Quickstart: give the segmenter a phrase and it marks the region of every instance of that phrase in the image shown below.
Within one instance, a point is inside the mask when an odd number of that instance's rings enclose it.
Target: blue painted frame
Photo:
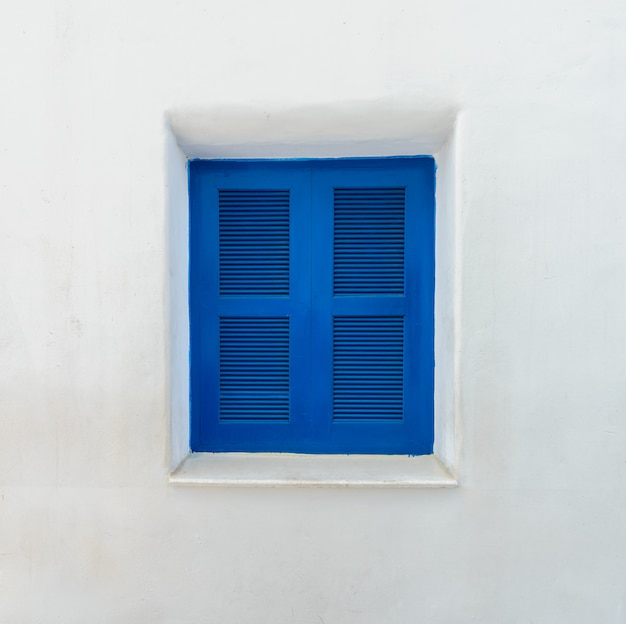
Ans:
[[[432,156],[409,157],[305,160],[190,161],[189,166],[190,226],[190,266],[189,277],[191,354],[191,429],[190,442],[192,451],[218,451],[322,453],[431,454],[434,431],[434,258],[435,164]],[[333,188],[338,187],[387,187],[405,187],[405,295],[333,296]],[[332,420],[332,315],[405,315],[404,419],[392,422],[337,422]],[[219,295],[218,189],[290,189],[290,292],[288,297],[224,297]],[[224,422],[219,420],[218,356],[219,352],[219,316],[248,316],[252,313],[256,316],[287,316],[290,320],[290,422]]]

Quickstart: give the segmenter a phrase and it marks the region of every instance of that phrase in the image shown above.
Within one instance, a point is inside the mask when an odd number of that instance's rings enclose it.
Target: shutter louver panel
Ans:
[[[333,319],[333,420],[402,420],[403,413],[404,318],[395,316],[381,317],[342,317],[338,316]]]
[[[219,326],[220,336],[219,382],[220,392],[220,420],[255,421],[289,421],[289,382],[290,378],[289,339],[289,318],[275,318],[221,317]]]
[[[404,294],[404,282],[405,188],[334,188],[334,295]]]
[[[219,275],[221,295],[244,296],[289,296],[289,190],[219,190]]]

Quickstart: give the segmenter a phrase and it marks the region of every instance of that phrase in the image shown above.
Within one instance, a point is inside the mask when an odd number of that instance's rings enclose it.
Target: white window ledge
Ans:
[[[280,453],[191,453],[170,476],[170,483],[179,485],[269,487],[291,486],[302,487],[403,487],[426,488],[450,488],[458,486],[458,482],[434,455],[412,457],[383,455],[307,455]]]

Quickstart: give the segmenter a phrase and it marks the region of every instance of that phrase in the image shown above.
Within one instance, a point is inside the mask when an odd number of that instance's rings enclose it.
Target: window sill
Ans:
[[[316,455],[248,453],[191,453],[170,476],[169,482],[177,485],[243,487],[402,487],[425,488],[452,488],[458,486],[458,482],[434,455],[412,457],[379,455]]]

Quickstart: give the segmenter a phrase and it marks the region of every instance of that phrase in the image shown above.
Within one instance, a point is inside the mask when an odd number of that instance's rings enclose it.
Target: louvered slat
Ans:
[[[401,420],[403,416],[403,370],[404,336],[403,317],[371,317],[339,316],[333,318],[333,420]]]
[[[382,294],[402,294],[404,290],[404,232],[405,188],[335,188],[334,193],[334,295]]]
[[[219,270],[221,295],[248,296],[289,296],[289,190],[219,190]]]
[[[275,318],[221,317],[220,322],[220,358],[219,362],[220,404],[220,421],[289,421],[289,318]]]

